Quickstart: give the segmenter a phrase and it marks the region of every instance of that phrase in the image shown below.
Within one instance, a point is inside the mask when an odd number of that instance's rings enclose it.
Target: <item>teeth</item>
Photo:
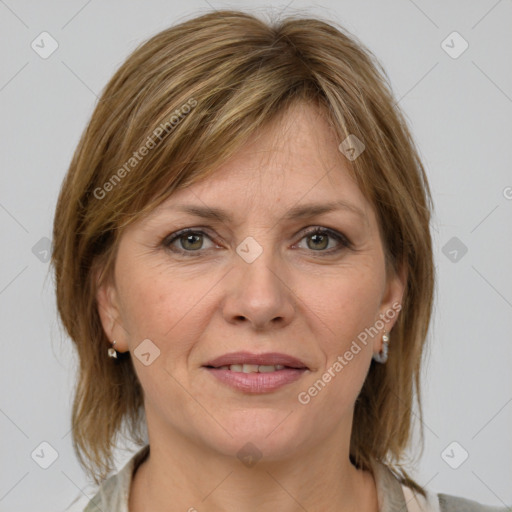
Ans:
[[[260,366],[259,367],[259,372],[261,373],[272,372],[276,370],[277,369],[276,366],[270,365],[262,365]]]
[[[244,365],[236,364],[227,366],[223,366],[219,368],[225,370],[229,369],[230,371],[248,373],[267,373],[276,371],[284,369],[284,365],[265,365],[243,364]]]
[[[243,367],[242,371],[245,373],[253,373],[258,372],[258,365],[248,364],[244,364]]]
[[[270,372],[284,369],[286,367],[282,365],[260,365],[259,368],[259,373]]]

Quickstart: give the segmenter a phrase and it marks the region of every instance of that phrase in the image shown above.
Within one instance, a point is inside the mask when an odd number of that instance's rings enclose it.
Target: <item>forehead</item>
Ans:
[[[177,191],[156,209],[155,214],[170,207],[193,204],[200,208],[213,210],[221,204],[223,210],[253,209],[262,213],[267,210],[277,211],[293,209],[289,215],[300,216],[300,207],[304,210],[306,205],[337,202],[348,211],[367,217],[369,206],[352,175],[348,162],[338,149],[339,142],[320,109],[302,103],[292,107],[259,131],[228,160],[205,178]]]

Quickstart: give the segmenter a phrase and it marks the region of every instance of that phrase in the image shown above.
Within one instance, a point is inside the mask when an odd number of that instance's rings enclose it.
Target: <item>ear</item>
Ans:
[[[98,313],[105,333],[110,342],[116,341],[115,349],[119,352],[123,352],[128,351],[126,332],[123,326],[118,296],[118,292],[115,286],[113,279],[103,276],[101,269],[95,272],[95,276],[97,289],[96,294],[96,300],[98,309]]]
[[[379,311],[379,318],[386,324],[382,331],[390,332],[398,319],[402,305],[403,297],[407,283],[407,272],[406,265],[402,264],[397,272],[394,268],[387,268],[387,278],[385,290]],[[381,346],[381,339],[377,345]]]

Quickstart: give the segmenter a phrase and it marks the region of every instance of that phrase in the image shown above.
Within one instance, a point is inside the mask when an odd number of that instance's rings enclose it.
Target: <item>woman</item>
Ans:
[[[85,511],[272,510],[293,511],[492,510],[471,500],[434,493],[421,487],[408,474],[402,460],[411,435],[411,407],[415,390],[421,415],[419,376],[432,307],[434,271],[429,225],[431,200],[427,179],[404,119],[396,108],[383,73],[371,53],[342,30],[316,19],[288,19],[271,26],[241,11],[219,11],[196,18],[157,34],[133,53],[109,82],[75,153],[59,197],[54,224],[54,253],[58,308],[63,322],[79,353],[80,370],[72,414],[74,447],[83,466],[101,486]],[[127,465],[108,480],[117,433],[125,432],[141,447]]]

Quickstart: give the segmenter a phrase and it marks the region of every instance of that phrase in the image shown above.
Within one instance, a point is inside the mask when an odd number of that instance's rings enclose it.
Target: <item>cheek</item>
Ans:
[[[145,275],[140,270],[130,269],[130,279],[122,293],[123,299],[122,309],[123,313],[123,321],[132,343],[141,338],[153,338],[157,339],[161,337],[161,333],[172,328],[173,316],[180,314],[176,307],[180,305],[177,291],[169,293],[165,280],[154,276]]]
[[[380,267],[369,264],[340,268],[328,275],[319,276],[315,279],[307,278],[298,286],[302,291],[300,295],[306,307],[304,314],[313,321],[318,322],[318,328],[326,335],[321,337],[320,341],[326,354],[331,357],[335,354],[343,353],[350,347],[352,340],[356,339],[359,334],[374,323],[378,317],[378,312],[382,297],[383,274],[375,270]]]
[[[220,278],[213,275],[193,279],[185,274],[159,266],[147,265],[135,258],[128,262],[120,261],[119,275],[129,276],[129,279],[121,280],[120,294],[122,298],[122,314],[123,324],[128,336],[131,351],[135,350],[140,342],[145,339],[151,339],[160,350],[160,364],[170,371],[174,371],[188,354],[201,335],[208,320],[209,308],[213,295],[207,293]]]
[[[326,420],[326,428],[334,428],[339,420],[340,415],[349,414],[360,392],[368,372],[372,355],[372,339],[367,337],[366,342],[361,342],[357,337],[376,322],[381,298],[381,277],[368,267],[364,271],[360,272],[353,268],[336,274],[325,280],[323,287],[308,285],[305,303],[314,313],[309,312],[308,316],[316,325],[316,343],[323,356],[324,366],[311,376],[298,399],[301,406],[311,407],[314,412],[311,416],[324,415],[325,410],[332,411]]]

